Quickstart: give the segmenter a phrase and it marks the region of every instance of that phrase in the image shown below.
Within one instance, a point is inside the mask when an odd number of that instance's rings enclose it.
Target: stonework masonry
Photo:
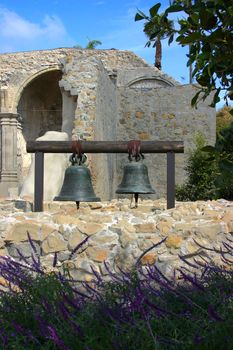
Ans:
[[[222,242],[232,242],[233,228],[233,203],[225,200],[189,202],[184,203],[176,202],[176,208],[166,210],[166,200],[140,200],[138,208],[132,208],[129,199],[119,200],[113,200],[109,202],[82,204],[77,212],[75,203],[45,202],[45,211],[41,213],[31,212],[32,203],[26,201],[18,200],[13,201],[5,200],[0,203],[0,256],[9,256],[18,261],[22,261],[21,253],[30,261],[32,251],[27,232],[30,234],[37,256],[41,255],[41,262],[44,269],[49,272],[53,270],[61,272],[68,267],[72,278],[89,281],[93,278],[93,269],[107,278],[106,263],[111,271],[118,272],[118,268],[129,270],[138,262],[143,266],[155,264],[162,272],[169,276],[173,273],[174,269],[184,265],[179,256],[181,256],[191,263],[196,259],[201,262],[205,261],[218,266],[224,265],[220,255],[210,249],[227,251]],[[57,255],[58,261],[56,268],[52,267],[55,251]],[[86,238],[86,242],[77,252],[75,248]],[[154,245],[165,239],[163,243],[149,250]],[[230,254],[224,254],[224,258],[231,259]]]
[[[14,183],[8,183],[4,177],[4,169],[0,168],[0,196],[13,196],[22,185],[30,166],[31,158],[26,155],[26,141],[34,140],[49,131],[67,132],[69,139],[98,140],[128,140],[132,139],[147,140],[159,140],[184,141],[185,149],[185,155],[176,155],[176,182],[181,183],[185,178],[184,166],[189,150],[193,148],[195,135],[198,131],[202,132],[209,144],[213,144],[215,140],[215,110],[209,107],[209,100],[199,105],[198,109],[191,108],[190,102],[197,89],[196,85],[181,85],[176,81],[131,52],[115,50],[83,50],[63,48],[51,50],[0,54],[0,116],[12,120],[13,115],[16,121],[12,130],[5,128],[6,132],[1,131],[1,160],[7,153],[11,168],[6,171],[16,175]],[[104,200],[108,200],[116,197],[115,192],[117,184],[121,181],[123,167],[128,161],[126,155],[89,155],[89,165],[91,169],[96,194]],[[159,198],[166,195],[166,155],[147,155],[145,161],[148,166],[152,185],[157,193],[151,198]],[[12,134],[17,135],[15,147],[9,146],[9,140]]]

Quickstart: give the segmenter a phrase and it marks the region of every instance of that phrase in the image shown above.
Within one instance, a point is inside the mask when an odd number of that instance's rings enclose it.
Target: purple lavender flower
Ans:
[[[88,235],[84,240],[79,243],[72,251],[69,257],[70,260],[74,254],[88,241],[89,237]],[[81,251],[83,252],[86,248],[85,248]]]
[[[218,312],[214,309],[213,305],[209,304],[208,309],[208,313],[210,317],[211,318],[216,321],[217,321],[221,322],[225,320],[217,313]]]
[[[55,328],[51,326],[48,326],[47,329],[49,331],[49,335],[48,338],[52,340],[54,344],[58,346],[59,349],[64,350],[70,350],[59,337],[57,333]]]
[[[57,263],[57,252],[55,252],[53,262],[53,267],[56,267]]]
[[[32,239],[28,231],[27,230],[27,234],[30,245],[32,248],[35,254],[37,253],[37,251]]]

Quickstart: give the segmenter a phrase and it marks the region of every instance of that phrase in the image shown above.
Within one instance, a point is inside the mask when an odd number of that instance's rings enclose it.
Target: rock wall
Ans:
[[[15,169],[7,169],[7,173],[14,172],[15,187],[22,187],[29,165],[30,156],[26,155],[26,141],[32,139],[49,130],[59,130],[68,134],[69,139],[92,140],[123,140],[127,141],[132,139],[147,140],[184,140],[185,148],[185,154],[176,155],[176,184],[182,183],[185,177],[184,163],[190,149],[192,149],[195,134],[199,129],[206,137],[208,144],[213,144],[215,140],[215,109],[208,107],[209,99],[201,104],[197,110],[191,108],[190,103],[196,88],[190,85],[183,86],[153,66],[148,65],[145,61],[128,51],[108,50],[84,50],[60,48],[60,49],[13,53],[0,55],[0,113],[4,118],[10,118],[10,113],[14,114],[14,132],[18,135],[17,148],[3,142],[2,137],[1,152],[1,159],[6,154]],[[117,185],[121,182],[123,167],[128,161],[126,155],[102,155],[89,155],[89,162],[96,194],[104,200],[114,199]],[[160,198],[166,195],[166,155],[147,155],[145,162],[148,166],[151,183],[157,193],[148,198]],[[0,195],[5,196],[8,190],[3,192],[0,187]],[[0,184],[1,188],[7,188],[6,183]],[[14,161],[18,157],[18,167]],[[40,90],[44,92],[40,97]],[[52,83],[46,88],[48,82]],[[56,85],[56,91],[52,88]]]
[[[197,109],[191,107],[190,102],[196,91],[196,87],[191,85],[170,85],[163,81],[157,79],[149,81],[149,85],[146,85],[147,80],[141,80],[140,85],[133,83],[129,86],[122,86],[122,83],[118,88],[118,110],[117,139],[129,140],[136,139],[147,141],[147,140],[172,141],[184,141],[184,154],[176,154],[176,183],[179,184],[183,182],[185,177],[184,165],[190,151],[194,146],[195,135],[200,131],[209,143],[207,144],[215,144],[216,129],[215,110],[207,105],[211,102],[208,100]],[[145,163],[148,167],[151,183],[157,194],[151,198],[160,198],[166,196],[166,154],[158,154],[154,155],[148,154],[145,158]],[[118,155],[117,169],[122,169],[123,165],[127,163],[127,157],[123,155]],[[118,171],[118,183],[121,178],[120,171]],[[159,83],[163,84],[163,86],[155,86]]]
[[[32,250],[26,233],[29,232],[37,254],[41,254],[41,261],[45,269],[51,272],[55,252],[57,252],[58,263],[54,270],[62,270],[67,267],[74,278],[83,279],[88,281],[92,279],[92,268],[103,276],[107,276],[106,263],[112,271],[117,271],[118,267],[129,269],[139,260],[142,265],[155,264],[168,276],[174,269],[182,264],[179,255],[183,256],[189,261],[195,258],[203,258],[221,266],[221,255],[204,249],[200,246],[219,248],[223,241],[232,240],[233,230],[233,203],[225,200],[189,202],[185,203],[177,202],[176,208],[167,210],[165,200],[153,200],[139,201],[139,208],[130,208],[130,202],[126,200],[96,203],[82,203],[78,212],[74,203],[50,202],[45,203],[45,211],[41,213],[31,212],[31,203],[24,201],[1,201],[0,210],[0,256],[9,255],[19,261],[21,252],[28,259],[31,255]],[[150,250],[142,256],[143,252],[166,237],[166,239],[162,244]],[[86,239],[87,240],[79,250],[75,251],[76,246]]]
[[[71,57],[76,57],[78,60],[83,58],[94,57],[98,58],[103,64],[106,70],[111,74],[115,71],[113,70],[124,67],[148,67],[148,65],[145,61],[129,51],[109,50],[80,50],[72,48],[60,48],[60,49],[32,51],[28,52],[21,52],[5,54],[0,55],[0,107],[0,112],[16,112],[17,104],[23,88],[34,78],[39,74],[54,69],[63,69],[67,62],[73,58]]]

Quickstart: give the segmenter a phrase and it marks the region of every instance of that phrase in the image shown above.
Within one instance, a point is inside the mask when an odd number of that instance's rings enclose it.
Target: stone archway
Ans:
[[[33,140],[43,135],[48,131],[62,131],[62,95],[59,86],[59,82],[62,76],[62,72],[57,69],[42,73],[28,83],[23,89],[18,103],[17,110],[21,126],[19,127],[18,134],[18,173],[19,185],[21,185],[27,174],[31,161],[31,155],[27,154],[26,149],[26,141]]]

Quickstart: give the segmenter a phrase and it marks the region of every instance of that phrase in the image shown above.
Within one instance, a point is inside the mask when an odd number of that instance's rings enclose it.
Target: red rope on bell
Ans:
[[[128,150],[129,158],[134,157],[135,157],[135,160],[141,153],[141,141],[139,140],[130,140],[128,143]]]
[[[77,140],[73,141],[72,140],[71,146],[72,152],[73,154],[77,154],[79,158],[80,158],[82,154],[83,154],[81,141]]]

